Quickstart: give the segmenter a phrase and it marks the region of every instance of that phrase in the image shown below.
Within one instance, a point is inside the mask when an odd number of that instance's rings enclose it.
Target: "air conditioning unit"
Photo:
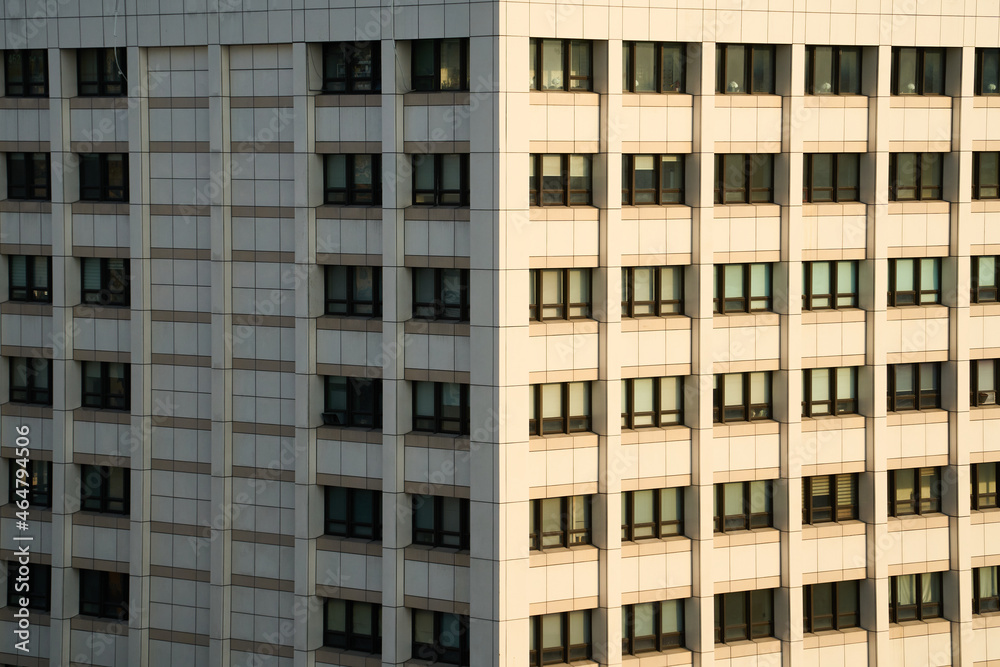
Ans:
[[[983,406],[988,405],[996,405],[996,390],[990,390],[988,391],[981,391],[977,392],[977,405]]]

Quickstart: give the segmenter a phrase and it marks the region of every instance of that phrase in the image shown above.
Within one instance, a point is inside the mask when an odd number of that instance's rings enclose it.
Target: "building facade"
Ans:
[[[996,486],[1000,452],[1000,8],[995,0],[600,3],[415,2],[14,1],[3,4],[0,116],[0,454],[3,460],[0,555],[7,577],[6,606],[0,609],[0,663],[15,665],[472,665],[953,665],[1000,665],[1000,511]],[[29,607],[30,639],[17,635],[19,607]],[[19,547],[29,543],[31,565],[19,570]]]

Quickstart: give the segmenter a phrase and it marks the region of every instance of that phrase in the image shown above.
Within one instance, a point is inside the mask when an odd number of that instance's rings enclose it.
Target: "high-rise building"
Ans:
[[[0,621],[0,664],[34,666],[537,666],[541,665],[791,667],[847,664],[976,667],[1000,665],[1000,512],[996,487],[1000,448],[1000,8],[995,0],[695,2],[314,2],[8,0],[0,17],[0,456],[0,559],[8,581]]]

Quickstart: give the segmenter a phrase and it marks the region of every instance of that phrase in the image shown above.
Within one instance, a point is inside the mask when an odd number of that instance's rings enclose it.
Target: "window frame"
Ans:
[[[372,655],[380,655],[382,651],[382,619],[381,604],[335,598],[324,598],[323,611],[323,646],[346,651],[356,651]],[[356,604],[368,606],[371,617],[371,626],[376,634],[364,634],[353,630]],[[344,603],[344,630],[331,630],[330,625],[330,611],[331,603]]]
[[[887,412],[904,412],[939,409],[941,405],[941,370],[939,362],[924,362],[920,363],[896,364],[887,365]],[[906,366],[912,367],[913,381],[913,407],[900,407],[900,403],[907,400],[908,394],[905,393],[901,395],[897,389],[897,375],[900,368]],[[923,375],[928,372],[933,372],[933,388],[929,391],[922,388]],[[928,399],[933,399],[933,405],[929,404]]]
[[[26,491],[24,498],[28,500],[29,506],[41,508],[52,508],[53,500],[52,461],[37,459],[29,459],[26,467],[27,475],[25,485],[18,490],[17,478],[17,471],[20,467],[15,459],[8,459],[8,503],[14,503],[23,498],[19,491]],[[36,483],[37,477],[43,477],[43,483]],[[35,473],[44,470],[40,475]],[[40,466],[37,472],[35,466]]]
[[[846,153],[805,153],[803,165],[803,203],[837,203],[860,202],[860,189],[861,153]],[[816,156],[824,156],[827,155],[832,156],[832,164],[831,173],[834,185],[830,188],[820,188],[814,182],[814,163]],[[841,170],[841,160],[853,159],[855,163],[855,173],[859,179],[852,185],[845,185],[840,182]],[[830,190],[830,199],[818,199],[816,195],[817,191],[825,191]],[[853,191],[853,194],[844,194],[849,192]]]
[[[975,69],[974,78],[975,90],[974,94],[977,96],[985,96],[1000,95],[1000,48],[976,48],[975,55]],[[994,85],[994,89],[988,92],[985,91],[985,84],[989,82],[984,81],[984,59],[988,54],[997,60],[997,66],[998,80]]]
[[[940,305],[942,296],[941,280],[942,274],[941,268],[942,258],[938,257],[905,257],[901,258],[890,258],[888,262],[889,277],[889,286],[887,302],[887,307],[910,307],[932,305]],[[914,269],[912,283],[915,289],[909,290],[902,290],[896,289],[898,278],[898,265],[900,261],[909,261],[913,263]],[[926,290],[922,289],[925,261],[931,261],[938,286],[937,290]],[[913,303],[908,303],[900,299],[900,295],[907,295],[912,293]],[[934,300],[925,300],[925,294]]]
[[[529,551],[543,551],[555,549],[565,549],[585,545],[593,545],[594,530],[593,521],[593,497],[589,495],[576,495],[554,498],[534,499],[529,501]],[[559,501],[559,531],[547,531],[543,529],[545,516],[543,510],[547,502]],[[583,509],[583,528],[573,528],[572,518],[578,503]],[[546,537],[558,537],[558,544],[546,544]]]
[[[540,154],[534,153],[529,155],[529,207],[542,207],[561,206],[565,207],[584,206],[593,206],[593,154]],[[558,191],[545,188],[545,177],[543,173],[543,166],[544,158],[555,156],[560,159],[560,175],[559,192],[561,198],[559,202],[546,203],[546,193],[553,193]],[[572,188],[571,160],[575,157],[581,157],[587,160],[589,184],[586,190]],[[580,197],[583,193],[587,198],[574,201],[574,196]]]
[[[530,617],[528,667],[539,667],[552,664],[566,664],[592,659],[593,639],[591,609],[566,612],[557,612],[552,614],[536,615]],[[543,617],[558,616],[561,629],[561,646],[551,647],[537,646],[543,635]],[[575,644],[571,643],[572,616],[581,614],[584,618],[585,642]]]
[[[972,200],[993,200],[1000,199],[1000,152],[994,151],[973,151],[973,189]],[[993,182],[985,183],[982,176],[982,160],[983,156],[991,156],[996,164],[996,176]],[[988,196],[984,196],[983,189],[988,189],[992,190],[992,194]]]
[[[323,204],[329,206],[353,206],[377,208],[382,207],[382,181],[381,154],[350,153],[350,154],[334,153],[323,154],[323,181],[324,197]],[[358,188],[356,181],[357,172],[356,157],[366,157],[371,159],[372,182],[370,189],[366,190]],[[333,158],[345,157],[345,182],[343,187],[329,186],[331,163]],[[343,201],[337,201],[334,196],[339,193],[343,194]]]
[[[470,90],[470,66],[469,57],[470,47],[469,38],[444,38],[416,39],[410,41],[410,80],[412,92],[466,92]],[[461,64],[459,69],[460,87],[442,89],[441,73],[442,69],[442,60],[441,53],[443,44],[450,41],[459,42]],[[417,75],[417,60],[414,47],[419,42],[433,42],[433,62],[434,74],[430,77]],[[427,78],[432,78],[428,86]]]
[[[859,367],[855,366],[838,367],[803,369],[803,383],[802,418],[809,418],[857,414],[858,406],[858,383]],[[813,400],[813,372],[823,370],[828,371],[828,400]],[[839,398],[840,383],[838,371],[843,368],[850,369],[851,375],[849,392],[852,398]],[[830,410],[826,412],[816,412],[815,406],[819,404],[828,404]]]
[[[921,467],[917,468],[896,469],[888,470],[888,516],[894,518],[941,513],[943,500],[941,490],[941,467]],[[897,476],[898,472],[912,472],[914,481],[910,501],[900,502],[897,498]],[[931,471],[928,476],[931,495],[925,498],[922,494],[923,486],[922,481],[926,471]]]
[[[774,588],[741,591],[732,593],[715,594],[714,599],[715,607],[714,622],[715,630],[714,637],[716,645],[752,640],[774,636],[775,623],[774,604]],[[753,623],[753,610],[755,599],[759,596],[766,596],[770,614],[766,626],[766,632],[761,632],[758,627],[765,624],[760,622]],[[725,621],[727,609],[734,605],[741,609],[743,622],[736,625],[728,625]],[[730,628],[737,629],[743,627],[742,636],[729,638],[728,633]]]
[[[860,269],[858,260],[821,260],[802,262],[803,268],[803,298],[802,309],[811,311],[824,310],[835,310],[851,308],[858,308],[859,298],[859,279]],[[831,294],[818,294],[814,292],[813,285],[814,279],[812,268],[817,265],[827,265],[830,278]],[[850,267],[855,292],[839,292],[840,273],[844,265]],[[825,306],[816,305],[814,301],[825,298],[829,300],[829,305]],[[849,299],[849,304],[841,305],[841,299]]]
[[[105,307],[130,307],[130,297],[131,273],[129,259],[85,257],[80,261],[81,273],[81,304]],[[86,287],[87,264],[96,261],[99,265],[100,287],[96,289]],[[112,285],[113,278],[110,264],[114,261],[122,261],[122,289],[115,289]]]
[[[986,462],[970,464],[971,509],[975,511],[980,511],[992,509],[1000,507],[1000,494],[997,490],[997,486],[1000,481],[996,475],[1000,475],[1000,463],[996,462]],[[979,482],[983,469],[993,468],[993,492],[981,492],[979,489]]]
[[[943,47],[911,47],[893,46],[891,54],[891,94],[903,96],[914,95],[945,95],[945,80],[947,71],[948,49]],[[912,49],[916,51],[917,65],[917,82],[914,92],[900,92],[899,87],[901,73],[899,67],[899,57],[902,49]],[[927,74],[925,58],[929,52],[940,52],[942,56],[941,92],[925,91]]]
[[[774,517],[773,496],[773,479],[725,483],[716,483],[713,490],[714,496],[713,521],[715,534],[723,534],[770,528],[773,528]],[[727,514],[725,507],[725,494],[726,486],[741,485],[742,507],[740,514]],[[761,488],[764,495],[766,512],[753,512],[753,495],[756,488]],[[741,523],[737,525],[734,521],[738,519]]]
[[[805,94],[817,96],[822,95],[862,95],[863,58],[864,54],[862,46],[814,45],[806,45],[805,50]],[[816,65],[815,52],[816,48],[831,48],[833,59],[833,85],[830,92],[819,92],[815,91],[816,71]],[[842,69],[842,56],[845,51],[855,51],[857,55],[858,69],[857,75],[858,83],[858,90],[845,92],[841,90],[843,74]]]
[[[714,195],[714,205],[720,206],[733,205],[774,204],[774,153],[717,153],[715,156]],[[740,162],[736,156],[743,155],[743,164],[741,178],[741,187],[737,188],[726,187],[726,163],[733,161]],[[754,187],[754,178],[761,167],[770,172],[768,179],[771,187],[765,188]],[[729,193],[742,193],[738,200],[728,200]],[[766,190],[766,198],[760,198],[754,193]],[[758,157],[763,157],[767,164],[756,164]]]
[[[382,541],[382,511],[381,492],[377,490],[338,486],[324,486],[324,534],[346,539],[357,539],[369,541]],[[370,525],[358,520],[355,509],[366,502],[364,494],[367,494],[373,521]],[[344,517],[342,521],[331,516],[332,506],[342,501],[344,508]],[[339,499],[334,496],[342,489],[344,498]]]
[[[753,263],[725,264],[715,264],[713,292],[713,315],[726,315],[731,313],[748,314],[760,312],[771,312],[773,308],[773,262],[755,262]],[[740,297],[729,297],[725,296],[726,288],[726,269],[730,266],[741,266],[742,280],[742,293]],[[767,292],[764,296],[757,296],[753,294],[753,267],[759,265],[764,267]],[[741,301],[743,306],[739,308],[729,308],[727,302]],[[764,306],[755,306],[755,302],[759,305],[763,300]]]
[[[859,514],[859,477],[857,473],[844,473],[828,475],[818,475],[802,478],[802,489],[803,525],[812,525],[828,523],[838,523],[858,520]],[[826,478],[829,491],[830,503],[829,507],[817,507],[815,503],[816,494],[814,493],[815,479]],[[851,500],[847,503],[841,503],[842,497],[841,483],[846,483]],[[817,514],[824,511],[829,511],[829,518],[823,518]]]
[[[1000,302],[1000,255],[983,255],[971,257],[971,303],[995,303]],[[992,259],[994,264],[993,279],[993,285],[988,285],[984,287],[980,285],[980,263],[983,258]]]
[[[108,618],[125,622],[129,617],[129,575],[125,573],[111,572],[100,570],[90,570],[80,569],[79,574],[79,615],[100,618]],[[86,599],[85,593],[86,585],[85,579],[97,576],[97,582],[98,600]],[[110,594],[110,581],[113,575],[120,578],[122,592],[121,599],[117,599]],[[91,613],[89,609],[94,609],[95,613]],[[88,609],[84,611],[87,604]]]
[[[130,515],[130,482],[131,472],[130,468],[83,464],[80,468],[81,489],[80,498],[80,510],[87,512],[93,512],[126,516]],[[111,476],[119,471],[122,476],[121,482],[123,491],[121,497],[113,496],[111,490]],[[94,472],[101,478],[97,489],[89,488],[86,483],[89,470]],[[115,508],[116,503],[119,507]]]
[[[1000,394],[1000,365],[1000,359],[981,359],[977,360],[970,360],[970,407],[981,407],[998,405],[998,394]],[[983,389],[980,385],[980,367],[984,364],[992,364],[993,383],[991,388]]]
[[[772,376],[770,371],[756,371],[751,372],[720,374],[715,374],[715,384],[713,388],[713,423],[720,424],[772,420]],[[731,375],[741,375],[743,399],[740,405],[726,403],[724,378]],[[757,374],[766,374],[766,385],[768,397],[768,403],[753,403],[751,395],[752,380],[751,376]],[[726,408],[733,409],[738,407],[743,410],[743,418],[735,419],[726,418]]]
[[[8,300],[12,302],[52,304],[52,257],[47,255],[11,255],[7,257],[8,273]],[[25,270],[25,283],[23,287],[15,285],[14,272],[14,260],[19,257],[24,258]],[[45,265],[45,287],[38,286],[36,279],[37,258],[43,258]],[[22,289],[24,293],[22,297],[18,294]],[[35,296],[42,292],[41,296]]]
[[[593,270],[587,266],[583,268],[529,269],[529,322],[566,321],[592,319],[593,297]],[[573,302],[569,300],[572,282],[571,277],[576,271],[585,276],[585,281],[588,296],[591,300],[584,302]],[[561,302],[549,303],[543,301],[545,292],[545,274],[559,273]],[[546,309],[556,309],[562,314],[552,317],[545,317]],[[576,311],[584,314],[573,315]]]
[[[466,383],[451,383],[424,381],[413,381],[412,392],[412,431],[417,432],[459,436],[470,435],[470,385]],[[457,384],[460,389],[460,403],[459,407],[460,415],[458,420],[446,419],[443,415],[443,392],[445,384]],[[434,400],[434,415],[418,415],[418,385],[429,385],[433,385]],[[434,423],[432,429],[417,428],[418,419],[430,420]],[[446,430],[443,423],[457,420],[459,424],[458,430]]]
[[[891,624],[915,620],[923,621],[929,619],[943,618],[943,589],[941,572],[931,572],[906,575],[890,576],[889,619]],[[898,596],[899,580],[901,576],[914,577],[915,604],[903,606],[899,602]],[[925,577],[929,577],[930,581],[929,585],[936,589],[938,602],[925,603],[923,599],[924,595]],[[914,618],[900,618],[901,608],[914,606]],[[936,613],[924,608],[934,606],[938,608]]]
[[[622,190],[622,206],[667,206],[684,205],[686,190],[686,160],[684,154],[622,154],[623,173]],[[654,201],[648,202],[636,202],[635,163],[635,157],[649,157],[653,159],[653,178],[655,186],[651,191],[653,195]],[[680,188],[663,188],[663,164],[666,158],[677,158],[681,179]]]
[[[944,175],[944,153],[938,152],[904,152],[890,152],[890,175],[889,179],[890,193],[889,200],[893,202],[928,201],[943,201]],[[898,159],[900,155],[916,155],[915,186],[900,186],[898,178],[899,172]],[[930,172],[932,164],[936,159],[938,166],[933,168],[940,180],[936,183],[925,184],[925,172]],[[913,196],[902,197],[900,191],[904,189],[908,191],[914,191]],[[929,189],[935,191],[929,196],[925,196],[925,191]]]
[[[415,320],[466,322],[470,320],[470,269],[452,269],[421,267],[411,269],[411,283],[412,297],[411,318]],[[456,305],[446,303],[444,299],[445,271],[459,271],[460,304]],[[432,302],[418,301],[418,274],[424,274],[429,271],[433,272],[433,291],[435,298]],[[418,314],[417,308],[433,308],[435,312],[431,315]],[[449,312],[458,309],[458,316],[449,316]]]
[[[379,266],[334,265],[324,265],[324,314],[328,316],[345,317],[381,318],[382,314],[382,270]],[[357,297],[356,288],[358,281],[357,273],[362,269],[370,270],[372,277],[372,300],[364,300]],[[331,282],[336,279],[334,272],[340,268],[344,269],[345,289],[345,295],[343,299],[331,297]],[[342,304],[344,312],[340,312],[332,308]],[[370,309],[370,312],[363,312],[364,309]]]
[[[973,614],[980,615],[992,613],[1000,611],[1000,595],[984,596],[981,595],[981,582],[984,571],[994,570],[994,580],[998,566],[984,566],[986,567],[973,568]],[[984,600],[987,602],[984,607]]]
[[[544,437],[550,435],[557,435],[592,432],[592,386],[590,381],[576,382],[550,383],[529,385],[529,400],[535,408],[535,420],[529,415],[529,437]],[[562,414],[558,417],[543,417],[544,411],[544,404],[542,398],[544,394],[542,387],[557,383],[560,387]],[[586,409],[586,415],[570,415],[570,385],[580,384],[584,386]],[[561,422],[560,430],[545,431],[545,423]],[[574,421],[586,420],[585,427],[576,429],[573,425]]]
[[[461,208],[468,207],[470,203],[469,168],[469,153],[419,153],[410,155],[412,179],[412,206]],[[459,174],[460,184],[457,192],[458,203],[442,202],[445,197],[456,194],[456,190],[443,188],[443,158],[447,156],[458,156],[460,161],[459,168]],[[433,186],[431,190],[418,188],[416,176],[418,169],[418,158],[424,160],[431,159],[433,163]],[[434,201],[417,201],[422,197],[431,197]]]
[[[437,548],[464,551],[469,549],[471,540],[470,511],[470,499],[433,495],[411,494],[412,519],[411,524],[411,544]],[[458,501],[459,509],[459,533],[444,529],[444,519],[445,503]],[[416,520],[417,514],[422,504],[427,502],[432,502],[433,527],[429,528],[418,528]],[[447,543],[449,537],[457,538],[458,545]],[[419,533],[431,533],[428,538]]]
[[[646,489],[634,491],[625,491],[621,492],[622,514],[622,542],[636,542],[648,540],[659,540],[685,535],[684,517],[684,487],[668,487],[659,489]],[[648,524],[636,524],[635,519],[635,493],[647,491],[652,492],[652,522]],[[663,504],[663,496],[664,492],[675,494],[678,518],[674,519],[665,519],[662,512]],[[637,527],[647,526],[652,530],[652,534],[648,536],[636,535]]]
[[[716,45],[716,94],[725,94],[774,95],[776,90],[776,45],[769,44],[721,43]],[[733,47],[739,47],[745,49],[742,77],[746,85],[747,90],[729,91],[726,82],[731,76],[727,68],[726,50]],[[769,78],[771,85],[768,90],[756,90],[753,85],[754,61],[758,50],[767,51],[769,55],[770,67]]]
[[[639,40],[639,41],[623,41],[623,92],[642,94],[682,94],[686,93],[687,61],[687,43],[681,42],[662,42]],[[654,75],[656,82],[656,91],[635,91],[636,45],[645,43],[654,45]],[[663,75],[663,67],[664,51],[669,48],[679,48],[681,52],[681,69],[679,86],[674,89],[668,89],[664,86]]]
[[[662,652],[686,647],[685,634],[685,607],[683,598],[650,602],[622,605],[621,609],[622,617],[622,655],[643,655],[654,652]],[[637,640],[635,626],[636,608],[640,606],[652,606],[654,615],[653,626],[654,632],[653,636],[644,636],[640,638],[648,642],[651,638],[653,643],[646,648],[636,646]],[[664,632],[663,623],[663,607],[667,604],[676,605],[680,628],[679,632]]]
[[[27,600],[25,608],[44,614],[49,614],[51,610],[51,566],[42,563],[32,562],[21,564],[16,560],[10,560],[7,564],[7,606],[12,609],[21,607],[20,600]],[[17,582],[19,567],[27,567],[29,572],[22,581]],[[16,590],[16,584],[26,585],[26,589],[21,591]]]
[[[4,96],[12,98],[44,98],[49,96],[49,80],[47,49],[9,49],[4,51]],[[21,84],[12,84],[10,75],[14,68],[11,61],[14,54],[21,54]],[[41,84],[31,81],[30,75],[32,58],[42,57],[41,71],[43,75]],[[20,93],[11,90],[15,85],[19,85],[22,89]],[[42,90],[37,90],[40,84]]]
[[[665,317],[684,316],[684,280],[685,274],[684,265],[667,265],[654,267],[645,266],[629,267],[622,267],[622,285],[623,289],[622,312],[622,318]],[[640,301],[635,300],[635,270],[653,270],[654,298],[652,302]],[[673,283],[677,285],[680,295],[679,299],[663,298],[663,275],[666,270],[674,274]],[[652,313],[637,312],[636,304],[648,304],[653,309]]]
[[[861,606],[860,601],[860,580],[845,580],[803,586],[803,633],[808,634],[830,631],[840,631],[860,627]],[[828,613],[817,614],[817,609],[815,589],[822,586],[830,587],[830,596],[831,604],[829,610],[821,610]],[[845,596],[843,590],[848,587],[853,587],[853,599],[857,605],[854,610],[845,612],[841,607],[844,598],[849,596]],[[817,627],[816,618],[830,618],[830,627]],[[854,616],[854,621],[844,619]]]
[[[127,411],[131,410],[131,364],[111,362],[83,361],[81,369],[81,406],[86,409]],[[86,387],[87,377],[86,368],[88,364],[100,364],[100,372],[99,379],[101,386],[99,393],[88,392]],[[122,394],[113,394],[111,388],[112,376],[110,372],[112,366],[122,366]]]
[[[623,389],[622,406],[622,430],[639,430],[647,428],[662,428],[684,425],[684,376],[664,376],[651,378],[626,378],[621,380]],[[652,380],[652,412],[637,413],[635,409],[634,386],[636,380]],[[679,381],[679,389],[676,393],[678,404],[674,409],[663,409],[663,383],[670,380]],[[648,415],[653,423],[636,425],[636,415]]]
[[[322,84],[321,89],[324,94],[351,95],[358,94],[377,94],[381,92],[381,55],[380,42],[375,39],[365,41],[344,41],[323,43],[322,52]],[[371,77],[357,77],[352,65],[355,59],[350,56],[355,56],[366,48],[370,51],[371,63]],[[331,75],[329,66],[337,48],[342,52],[345,71],[345,77],[338,77]],[[370,87],[366,89],[358,87],[359,82],[370,82]],[[336,83],[343,81],[343,90],[334,87]]]
[[[6,199],[14,201],[51,201],[52,188],[51,171],[51,154],[44,152],[29,152],[15,151],[6,153],[7,175],[7,192]],[[23,179],[23,185],[15,185],[12,181],[17,170],[12,166],[16,156],[22,156],[24,168]],[[43,168],[39,174],[38,156],[42,156]],[[42,176],[44,183],[40,185],[36,181]]]
[[[80,178],[79,201],[86,202],[99,202],[130,203],[129,178],[129,153],[87,153],[85,154],[78,154]],[[121,156],[123,180],[122,185],[110,184],[109,156]],[[85,167],[86,164],[93,164],[95,159],[98,171],[97,179],[100,183],[96,186],[85,186],[86,171],[93,167]],[[120,195],[112,192],[120,190]],[[97,190],[96,194],[92,191]]]
[[[9,375],[9,396],[8,400],[12,403],[47,406],[53,406],[53,365],[52,360],[44,357],[8,357]],[[26,368],[24,375],[25,383],[16,382],[18,373],[16,366],[22,360]],[[35,379],[43,373],[47,379],[44,387],[38,387]],[[31,371],[27,371],[27,366],[32,366]],[[35,367],[36,365],[44,367],[41,369]],[[18,397],[23,394],[23,398]]]
[[[95,48],[81,48],[76,50],[77,72],[77,97],[124,97],[128,95],[127,53],[125,47],[97,47]],[[83,54],[93,52],[96,63],[96,80],[83,79]],[[117,76],[110,77],[101,65],[107,60],[108,52],[114,50]],[[96,87],[96,92],[84,92],[84,86],[92,86]],[[113,90],[117,88],[117,93]]]
[[[556,91],[583,92],[592,92],[594,87],[594,45],[593,40],[579,39],[541,38],[530,38],[529,45],[529,89],[543,92]],[[562,71],[562,86],[558,88],[543,88],[541,72],[545,71],[545,64],[543,60],[544,51],[543,44],[547,41],[560,42],[560,56]],[[587,55],[589,76],[575,76],[571,74],[572,70],[573,53],[574,45],[583,44],[587,45]],[[573,87],[573,81],[585,81],[582,87]],[[534,66],[534,85],[531,85],[531,66]]]
[[[343,428],[357,428],[369,430],[378,430],[382,429],[383,409],[382,382],[381,378],[343,376],[322,376],[324,380],[324,409],[322,415],[323,423],[328,426]],[[344,379],[345,383],[346,404],[343,410],[332,408],[330,404],[330,381]],[[370,405],[370,412],[361,409],[366,402],[361,396],[369,391],[374,399],[374,403]],[[343,412],[343,423],[337,423],[334,419],[337,412]],[[370,423],[365,423],[360,420],[370,415]]]

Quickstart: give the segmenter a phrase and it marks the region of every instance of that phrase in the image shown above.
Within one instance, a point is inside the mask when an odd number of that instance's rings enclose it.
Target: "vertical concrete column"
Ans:
[[[152,401],[151,323],[150,290],[149,139],[148,93],[150,86],[146,48],[128,47],[128,97],[130,222],[129,227],[131,283],[130,359],[131,369],[131,430],[127,444],[130,460],[132,501],[130,505],[129,582],[130,603],[128,652],[130,664],[142,664],[149,661],[149,629],[150,569],[152,457],[151,438],[155,407]]]
[[[685,511],[685,526],[692,545],[692,598],[686,610],[687,646],[693,651],[693,665],[697,667],[714,665],[714,574],[712,570],[714,541],[713,513],[714,509],[714,469],[712,405],[714,372],[713,343],[714,227],[714,206],[715,42],[689,45],[687,81],[693,97],[693,142],[691,159],[687,168],[688,202],[692,208],[692,262],[685,285],[685,301],[687,313],[692,319],[692,372],[685,389],[684,408],[687,422],[691,429],[691,486]]]
[[[211,365],[212,411],[211,440],[211,510],[212,514],[210,576],[211,623],[209,652],[211,664],[229,664],[231,656],[232,622],[231,578],[232,564],[232,422],[233,418],[232,391],[232,254],[231,179],[232,174],[229,84],[229,50],[226,46],[208,45],[209,82],[209,143],[211,180],[219,186],[209,190],[211,237],[211,311],[212,333]]]
[[[381,41],[382,53],[382,154],[384,179],[382,212],[383,294],[382,339],[384,362],[382,366],[383,388],[382,492],[383,510],[382,571],[383,637],[382,665],[400,665],[410,658],[411,625],[404,601],[404,549],[410,543],[411,507],[404,489],[404,434],[409,428],[409,411],[402,415],[405,394],[403,349],[404,335],[403,323],[409,318],[407,288],[409,284],[404,266],[404,210],[410,203],[410,164],[403,151],[403,94],[407,86],[401,74],[408,69],[408,62],[401,67],[397,60],[396,43],[392,38]],[[382,34],[393,35],[393,16]]]

